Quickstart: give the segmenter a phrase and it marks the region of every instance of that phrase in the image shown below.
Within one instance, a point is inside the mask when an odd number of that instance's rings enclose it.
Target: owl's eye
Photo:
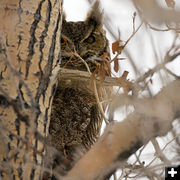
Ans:
[[[85,41],[88,43],[93,44],[91,43],[95,42],[96,39],[95,38],[93,35],[90,35]]]

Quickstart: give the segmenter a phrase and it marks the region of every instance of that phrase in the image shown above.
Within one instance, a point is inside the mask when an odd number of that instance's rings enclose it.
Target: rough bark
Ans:
[[[40,179],[43,154],[44,152],[44,140],[48,132],[50,111],[54,92],[56,75],[59,69],[60,55],[60,48],[61,12],[61,0],[34,0],[30,1],[26,0],[1,0],[0,3],[0,85],[0,179]]]

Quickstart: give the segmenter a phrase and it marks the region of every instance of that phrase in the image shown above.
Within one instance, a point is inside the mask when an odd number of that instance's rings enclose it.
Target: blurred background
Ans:
[[[180,51],[180,37],[179,39],[180,27],[179,18],[176,13],[180,11],[180,0],[152,0],[145,3],[145,1],[133,0],[100,0],[102,10],[104,14],[104,28],[106,31],[110,44],[110,49],[113,42],[119,39],[119,33],[121,42],[123,45],[130,37],[133,33],[133,27],[135,31],[140,26],[139,30],[132,37],[123,50],[119,57],[125,59],[119,61],[119,70],[117,73],[113,71],[113,76],[121,77],[124,71],[128,71],[128,79],[133,82],[136,82],[138,78],[143,78],[142,83],[144,88],[139,95],[142,97],[151,97],[158,93],[167,83],[180,76],[180,57],[175,58],[172,62],[165,62],[167,55],[172,55]],[[148,170],[149,176],[141,171],[135,172],[134,171],[130,172],[130,169],[120,169],[111,179],[157,179],[164,176],[164,169],[162,168],[166,163],[159,159],[156,153],[158,145],[165,158],[173,164],[180,163],[180,151],[178,143],[180,144],[180,139],[179,134],[176,139],[172,140],[180,131],[180,124],[178,119],[173,124],[174,127],[172,131],[168,133],[165,137],[156,138],[158,144],[156,147],[152,142],[149,143],[129,158],[128,163],[132,165],[142,165],[145,170]],[[66,21],[84,21],[91,6],[94,1],[90,0],[64,0],[64,10],[66,14]],[[114,120],[121,121],[133,110],[133,108],[124,106],[117,110],[114,117]],[[111,55],[113,58],[114,55],[111,50]],[[145,73],[149,73],[147,77],[145,77]],[[118,93],[122,93],[121,89]]]

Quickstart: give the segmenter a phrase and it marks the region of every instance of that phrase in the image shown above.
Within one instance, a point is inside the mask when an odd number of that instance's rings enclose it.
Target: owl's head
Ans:
[[[61,45],[62,61],[61,66],[63,67],[81,70],[86,70],[85,66],[80,59],[73,55],[73,52],[76,51],[86,62],[89,66],[92,71],[96,68],[97,63],[101,64],[101,60],[100,56],[105,52],[109,52],[108,41],[105,35],[105,32],[102,27],[102,13],[100,10],[99,5],[99,1],[96,1],[88,14],[85,21],[73,22],[67,22],[64,17],[64,20],[63,18],[62,30]]]

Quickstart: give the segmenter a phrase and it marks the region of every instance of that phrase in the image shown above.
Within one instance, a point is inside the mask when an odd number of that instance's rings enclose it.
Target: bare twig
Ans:
[[[154,73],[164,68],[167,63],[171,62],[175,59],[180,55],[180,52],[179,52],[175,54],[171,56],[172,55],[166,54],[165,58],[163,62],[157,65],[152,69],[147,72],[142,76],[137,79],[136,82],[137,84],[142,81],[144,81],[147,77],[151,77]]]
[[[92,80],[93,82],[94,93],[98,107],[102,115],[105,122],[108,123],[109,123],[109,122],[106,117],[101,103],[100,102],[100,101],[96,85],[96,80],[94,79]],[[76,57],[80,59],[86,67],[89,74],[89,80],[91,75],[92,74],[88,65],[82,57],[74,50],[74,53],[73,53]]]
[[[170,143],[171,143],[176,139],[180,137],[180,133],[178,134],[174,137],[172,138],[174,139],[172,139],[167,143],[166,144],[162,149],[161,151],[163,152],[167,147]],[[157,158],[156,156],[146,167],[149,167]]]
[[[155,138],[151,140],[152,145],[153,143],[154,148],[156,151],[156,153],[155,153],[157,157],[161,159],[161,162],[162,160],[165,164],[169,164],[170,166],[171,163],[163,153],[161,149],[160,148],[159,144]]]

